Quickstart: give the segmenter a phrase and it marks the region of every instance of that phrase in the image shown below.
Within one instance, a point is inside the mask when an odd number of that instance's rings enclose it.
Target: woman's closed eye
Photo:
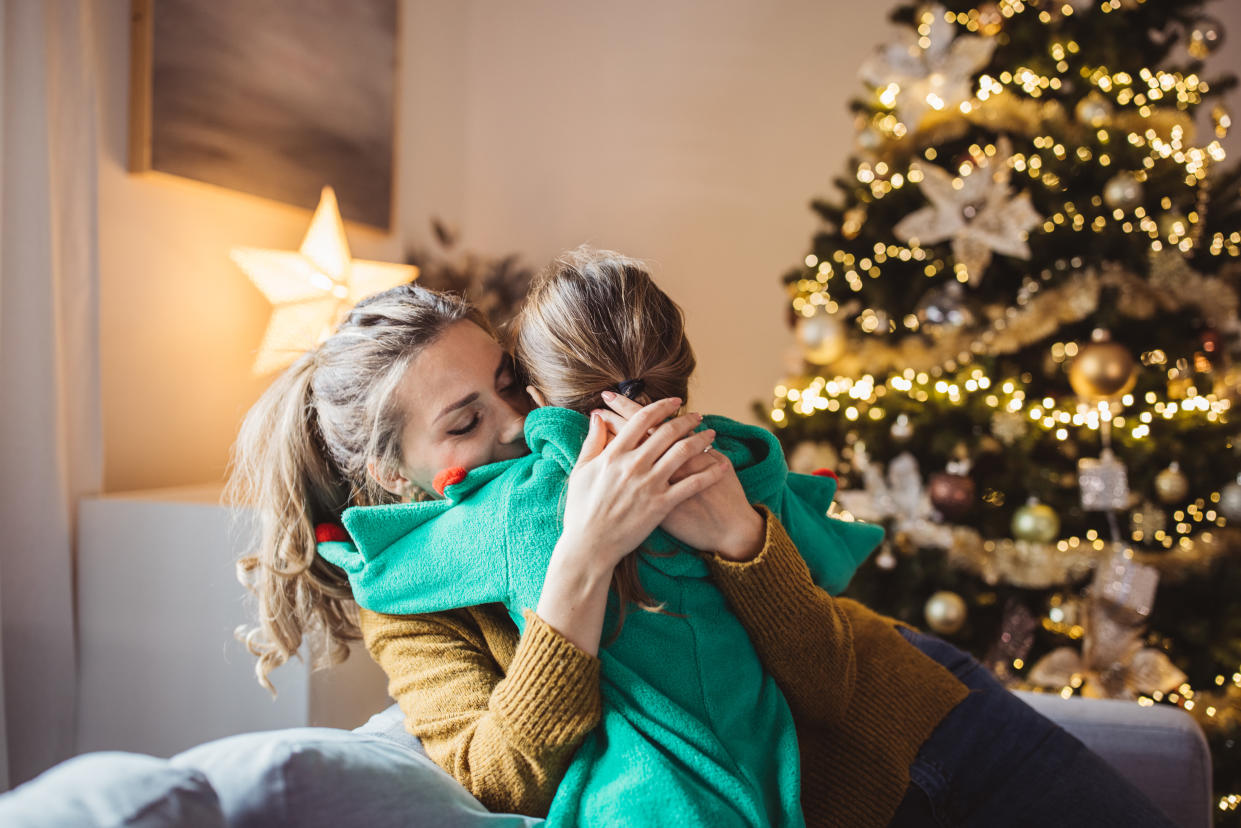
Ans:
[[[457,429],[450,429],[447,433],[454,436],[461,436],[467,434],[475,429],[478,425],[481,419],[480,413],[475,412],[467,425]]]

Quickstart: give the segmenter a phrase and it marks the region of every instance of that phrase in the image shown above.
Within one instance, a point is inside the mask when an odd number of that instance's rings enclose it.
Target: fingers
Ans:
[[[608,430],[602,418],[596,413],[592,412],[588,433],[578,457],[575,468],[597,457],[606,448],[608,437]]]
[[[721,480],[726,472],[726,467],[730,465],[725,457],[721,455],[714,458],[708,466],[671,485],[665,495],[673,508],[683,502],[707,489]]]
[[[695,458],[704,454],[715,438],[715,430],[707,429],[691,435],[680,440],[665,451],[657,459],[652,468],[652,472],[658,480],[668,480],[684,465]]]
[[[624,424],[617,433],[617,437],[608,448],[613,451],[619,453],[631,450],[640,444],[646,436],[648,430],[656,427],[675,412],[681,404],[681,399],[673,397],[659,400],[643,407]]]
[[[596,409],[591,413],[600,416],[610,431],[614,434],[619,433],[620,429],[625,425],[626,419],[610,410],[604,409]]]
[[[641,410],[642,406],[625,396],[611,391],[605,391],[602,395],[605,404],[623,420],[627,420]]]
[[[677,442],[698,427],[702,419],[699,414],[685,414],[660,424],[634,452],[634,461],[642,466],[652,466]]]
[[[695,454],[675,471],[672,474],[669,479],[669,484],[674,483],[696,472],[701,471],[719,460],[718,456],[713,457],[712,452],[709,450],[706,452]]]

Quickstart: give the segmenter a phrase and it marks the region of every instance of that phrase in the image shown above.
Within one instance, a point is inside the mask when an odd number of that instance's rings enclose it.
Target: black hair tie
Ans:
[[[643,380],[639,379],[633,379],[620,382],[617,386],[618,392],[624,396],[632,400],[643,392],[645,385]]]

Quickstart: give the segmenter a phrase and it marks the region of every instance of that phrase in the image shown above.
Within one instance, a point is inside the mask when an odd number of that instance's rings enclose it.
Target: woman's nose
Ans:
[[[518,407],[506,405],[505,418],[500,434],[501,443],[510,444],[524,439],[524,427],[525,411]]]

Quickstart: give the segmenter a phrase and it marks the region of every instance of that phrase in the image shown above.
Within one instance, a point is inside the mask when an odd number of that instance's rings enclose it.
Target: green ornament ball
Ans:
[[[1051,543],[1059,537],[1060,521],[1058,514],[1052,507],[1032,499],[1031,501],[1017,510],[1014,514],[1011,524],[1011,530],[1015,539],[1040,543]]]

